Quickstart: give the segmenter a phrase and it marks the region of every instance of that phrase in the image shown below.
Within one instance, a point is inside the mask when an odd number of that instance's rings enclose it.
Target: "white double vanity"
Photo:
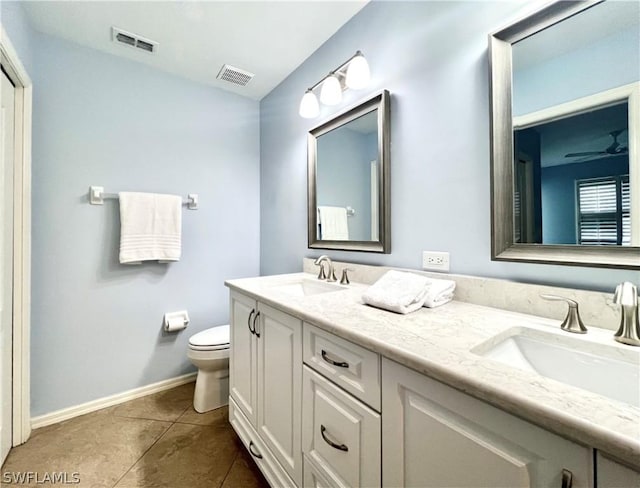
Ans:
[[[435,309],[423,309],[405,316],[365,306],[360,298],[366,285],[356,283],[346,286],[318,281],[311,273],[228,280],[231,301],[230,422],[272,486],[429,487],[511,487],[603,488],[640,486],[640,406],[610,396],[605,384],[618,386],[611,391],[633,389],[632,375],[640,369],[640,349],[614,343],[611,331],[592,329],[580,339],[559,329],[559,321],[457,301]],[[557,356],[562,350],[600,357],[606,374],[607,364],[624,368],[603,385],[585,368],[586,387],[508,363],[495,347],[519,336],[549,345]],[[579,357],[576,363],[559,364],[560,369],[582,364]]]

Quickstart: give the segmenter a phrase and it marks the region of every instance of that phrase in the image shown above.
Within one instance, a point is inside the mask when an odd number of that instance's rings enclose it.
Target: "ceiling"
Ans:
[[[24,5],[29,19],[36,30],[111,54],[146,64],[161,70],[258,100],[265,96],[283,80],[362,8],[370,0],[320,1],[97,1],[84,0],[80,1],[25,1]],[[157,52],[152,54],[111,41],[111,26],[113,26],[159,43]],[[244,88],[215,78],[224,63],[256,74]]]

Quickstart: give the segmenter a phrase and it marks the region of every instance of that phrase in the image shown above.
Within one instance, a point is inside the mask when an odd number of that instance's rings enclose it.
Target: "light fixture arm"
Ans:
[[[346,70],[349,64],[354,58],[358,56],[362,56],[362,53],[359,49],[355,54],[351,56],[348,60],[343,63],[337,68],[329,73],[308,89],[311,91],[313,91],[317,88],[324,82],[326,78],[332,75],[336,76],[340,79],[341,83],[346,77]]]
[[[362,89],[368,84],[370,77],[369,67],[366,60],[359,49],[356,53],[334,70],[330,72],[306,91],[301,101],[299,108],[299,115],[304,118],[315,118],[319,113],[319,105],[317,97],[313,91],[321,87],[320,100],[323,104],[331,106],[336,105],[342,100],[342,92],[349,88],[354,89]]]

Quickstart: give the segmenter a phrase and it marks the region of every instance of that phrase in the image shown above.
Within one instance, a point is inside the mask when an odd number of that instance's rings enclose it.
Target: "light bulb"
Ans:
[[[319,113],[319,105],[318,100],[316,96],[309,88],[305,93],[301,101],[299,109],[299,115],[304,118],[315,118]]]
[[[340,82],[336,76],[332,73],[325,79],[322,85],[320,96],[320,100],[323,104],[328,105],[335,105],[341,102],[342,98],[342,88]]]
[[[370,71],[369,66],[365,58],[359,50],[350,62],[346,74],[346,86],[352,89],[361,89],[367,86],[370,80]]]

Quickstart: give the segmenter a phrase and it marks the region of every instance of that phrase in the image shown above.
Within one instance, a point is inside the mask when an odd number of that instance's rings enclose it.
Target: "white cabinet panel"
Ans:
[[[257,424],[259,434],[291,477],[300,485],[302,481],[301,421],[302,348],[302,322],[297,319],[259,302],[258,309],[259,316],[256,325],[256,335],[258,339],[258,409]]]
[[[609,459],[598,452],[596,461],[597,483],[597,488],[640,488],[640,472],[628,468]]]
[[[232,397],[229,402],[229,421],[248,451],[251,453],[256,464],[272,487],[293,488],[300,486],[290,478],[271,452],[262,441],[253,428],[250,422],[238,407]]]
[[[382,405],[384,414],[382,430],[384,463],[383,468],[383,486],[478,488],[512,488],[521,487],[562,488],[563,470],[573,475],[573,488],[589,488],[593,486],[592,451],[548,432],[467,395],[389,360],[384,359],[382,365]]]
[[[257,346],[256,337],[252,331],[257,305],[256,301],[244,295],[231,291],[230,296],[230,362],[229,366],[230,382],[230,394],[250,421],[255,424],[256,418],[257,396]]]
[[[305,366],[303,372],[303,451],[322,472],[325,478],[331,482],[332,486],[349,487],[373,487],[381,485],[381,470],[380,415],[327,380]]]
[[[307,456],[304,456],[304,488],[334,488],[335,485],[331,482],[321,470],[312,463]]]
[[[304,327],[304,343],[303,348],[304,362],[313,369],[337,384],[379,412],[381,403],[380,394],[380,356],[375,353],[305,322]]]

